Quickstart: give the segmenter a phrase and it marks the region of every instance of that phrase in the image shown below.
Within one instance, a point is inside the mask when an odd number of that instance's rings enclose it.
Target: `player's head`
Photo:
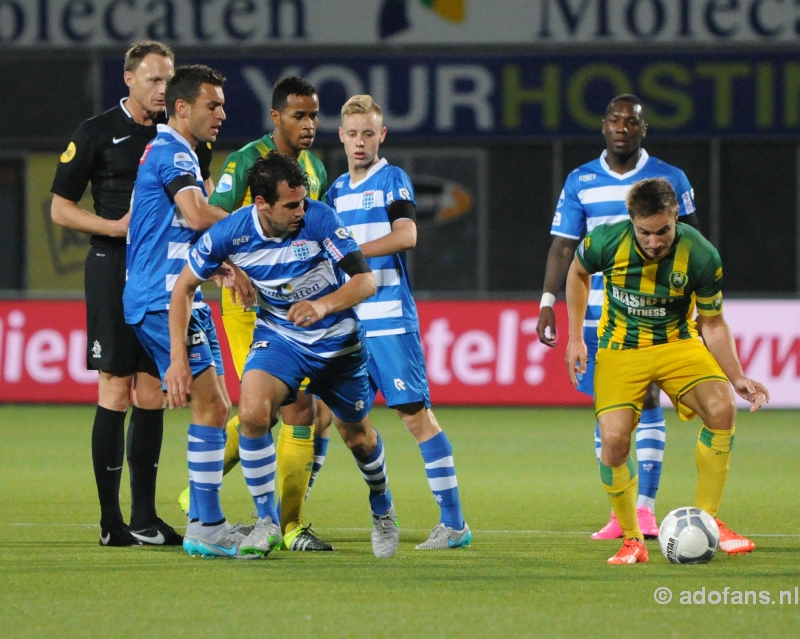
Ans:
[[[628,192],[626,204],[634,229],[637,245],[647,259],[656,261],[668,253],[675,239],[677,218],[679,206],[675,192],[670,182],[663,178],[650,178],[637,182]]]
[[[222,88],[225,78],[221,73],[205,65],[196,64],[177,67],[174,75],[167,85],[166,94],[166,109],[171,123],[182,134],[189,133],[196,142],[210,142],[215,141],[222,122],[226,117],[223,107],[225,101]]]
[[[305,199],[308,193],[306,175],[296,160],[287,154],[272,151],[266,156],[257,160],[251,168],[248,175],[248,186],[265,230],[272,235],[282,235],[293,232],[300,228],[305,214]]]
[[[383,125],[383,118],[382,111],[370,95],[355,95],[348,100],[341,109],[342,123],[339,129],[340,140],[344,145],[350,170],[369,168],[378,160],[378,150],[386,135],[386,129]]]
[[[124,61],[124,80],[130,91],[130,97],[140,109],[152,117],[164,111],[165,107],[165,93],[167,81],[174,75],[174,55],[170,47],[160,42],[149,40],[134,43],[126,53]]]
[[[639,98],[632,94],[622,94],[613,98],[608,105],[602,123],[602,131],[606,141],[607,153],[615,156],[623,162],[639,151],[647,130],[643,104]]]
[[[273,91],[271,109],[271,116],[274,126],[273,138],[279,150],[288,153],[296,158],[304,150],[308,150],[313,144],[318,124],[319,108],[319,100],[316,89],[303,78],[291,76],[280,80],[276,83]]]

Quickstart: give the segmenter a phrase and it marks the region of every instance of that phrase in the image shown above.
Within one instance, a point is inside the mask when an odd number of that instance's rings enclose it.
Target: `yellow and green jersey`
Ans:
[[[676,238],[670,251],[657,261],[650,261],[642,254],[635,241],[634,229],[630,220],[598,226],[579,245],[577,259],[589,273],[602,272],[604,276],[604,295],[602,311],[598,327],[599,348],[622,349],[638,348],[697,337],[696,325],[693,319],[695,306],[701,316],[718,316],[722,310],[722,267],[718,252],[697,230],[683,223],[677,223]]]
[[[247,183],[248,171],[259,158],[264,157],[270,152],[277,149],[270,135],[266,135],[260,139],[250,143],[229,155],[225,162],[223,171],[209,202],[230,212],[252,203],[252,198]],[[303,150],[297,160],[308,178],[309,198],[323,201],[327,186],[327,174],[323,164],[313,153]]]

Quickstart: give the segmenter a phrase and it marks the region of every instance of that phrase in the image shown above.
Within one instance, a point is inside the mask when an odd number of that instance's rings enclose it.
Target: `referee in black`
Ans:
[[[60,159],[52,187],[51,219],[57,224],[92,235],[85,265],[85,292],[87,315],[87,367],[99,371],[98,403],[92,433],[92,457],[101,510],[101,546],[180,545],[183,538],[157,516],[155,502],[157,471],[163,435],[164,399],[158,369],[142,348],[131,328],[124,323],[122,299],[126,270],[126,238],[131,197],[140,159],[147,143],[156,136],[156,124],[165,123],[165,87],[174,72],[174,55],[170,48],[157,41],[136,42],[125,54],[124,77],[130,94],[112,109],[81,123]],[[118,498],[124,457],[126,451],[130,475],[132,505],[130,525],[125,525]],[[197,148],[204,179],[210,181],[210,152],[205,144]],[[96,215],[80,208],[78,203],[90,181]],[[134,402],[126,442],[124,424],[132,389]]]

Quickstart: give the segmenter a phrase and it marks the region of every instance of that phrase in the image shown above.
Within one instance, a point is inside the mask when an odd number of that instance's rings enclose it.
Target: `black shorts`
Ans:
[[[125,323],[122,299],[126,273],[126,251],[117,249],[99,248],[92,246],[88,252],[85,265],[85,294],[87,317],[87,368],[106,372],[119,377],[131,375],[138,372],[146,372],[159,379],[158,368],[144,350],[131,327]]]

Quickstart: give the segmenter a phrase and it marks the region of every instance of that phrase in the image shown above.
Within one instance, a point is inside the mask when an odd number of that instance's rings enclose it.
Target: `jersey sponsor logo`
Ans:
[[[351,236],[351,234],[349,230],[343,227],[339,227],[335,232],[336,236],[344,240]]]
[[[328,237],[323,240],[323,244],[330,257],[337,262],[341,260],[344,256],[341,252],[336,246]],[[344,229],[337,229],[337,236],[339,231]]]
[[[67,163],[71,161],[75,156],[77,151],[76,146],[74,142],[70,142],[66,150],[61,154],[60,159],[60,163]]]
[[[666,308],[663,307],[672,300],[662,298],[658,298],[634,294],[621,290],[615,286],[611,286],[611,291],[612,297],[622,304],[627,307],[628,314],[640,317],[666,317]]]
[[[364,210],[370,210],[374,205],[374,191],[367,191],[362,194],[361,208]]]
[[[266,340],[257,340],[259,341],[254,341],[251,345],[251,349],[268,348],[270,344],[270,341]]]
[[[596,179],[597,178],[597,174],[595,173],[591,173],[593,174],[580,175],[579,177],[579,181],[584,182],[592,181]]]
[[[681,290],[685,286],[688,281],[688,277],[687,274],[679,271],[674,271],[670,276],[670,283],[671,287],[677,290]]]
[[[236,246],[243,244],[244,244],[249,241],[250,237],[249,235],[245,235],[238,238],[234,238],[232,241],[233,245]]]
[[[131,137],[130,135],[119,138],[115,137],[112,138],[112,144],[117,145],[122,142],[130,138]]]
[[[207,337],[203,331],[199,331],[197,332],[188,334],[186,342],[187,346],[196,346],[207,342]]]
[[[190,252],[192,258],[200,267],[204,267],[205,260],[201,257],[197,248],[193,248]]]
[[[304,284],[295,288],[290,283],[276,289],[272,289],[258,288],[264,297],[287,302],[299,301],[312,296],[322,290],[323,286],[320,282],[316,282],[309,284]]]
[[[292,242],[291,247],[295,258],[300,261],[303,261],[309,258],[310,252],[309,244],[307,240],[300,240]]]
[[[174,166],[180,169],[189,171],[194,169],[195,164],[192,157],[188,153],[184,152],[179,152],[174,154],[173,161]]]
[[[225,173],[220,179],[216,187],[216,192],[220,193],[224,193],[230,191],[233,185],[233,179],[231,174]]]

